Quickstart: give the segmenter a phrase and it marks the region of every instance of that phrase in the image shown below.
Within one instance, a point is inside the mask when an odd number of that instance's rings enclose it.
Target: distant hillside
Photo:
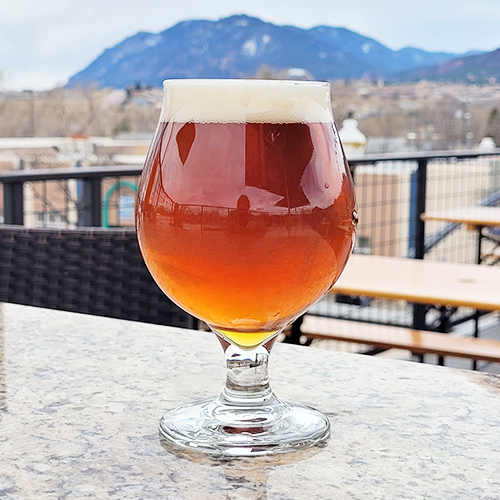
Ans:
[[[418,81],[424,79],[434,81],[471,83],[489,83],[494,79],[500,82],[500,49],[491,52],[460,57],[432,66],[403,72],[394,76],[394,79],[400,81]]]
[[[306,30],[291,26],[278,26],[242,14],[215,21],[196,20],[182,22],[158,34],[141,32],[106,50],[86,68],[70,78],[67,87],[95,84],[101,87],[125,88],[138,82],[146,85],[159,86],[165,78],[235,78],[252,76],[263,64],[278,70],[294,67],[305,68],[318,80],[343,79],[376,78],[415,68],[443,63],[458,55],[440,52],[433,53],[414,48],[393,51],[376,41],[344,28],[321,26]]]

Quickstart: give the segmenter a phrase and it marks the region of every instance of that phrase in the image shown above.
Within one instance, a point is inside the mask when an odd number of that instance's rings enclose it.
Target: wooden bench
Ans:
[[[417,354],[434,354],[440,357],[450,356],[470,359],[477,361],[500,362],[500,341],[468,337],[459,337],[448,334],[439,333],[396,327],[306,315],[301,326],[301,333],[311,339],[326,339],[363,344],[386,349],[394,348],[408,350]]]

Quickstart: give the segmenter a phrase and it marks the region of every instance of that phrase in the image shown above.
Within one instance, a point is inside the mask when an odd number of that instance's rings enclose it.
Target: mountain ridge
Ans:
[[[108,48],[89,65],[69,79],[67,87],[94,85],[101,87],[125,88],[139,82],[144,85],[159,86],[165,78],[237,78],[253,76],[259,68],[265,65],[276,70],[298,67],[305,69],[319,80],[372,78],[385,78],[421,67],[443,64],[459,55],[445,52],[429,52],[409,46],[395,52],[376,40],[342,27],[321,26],[305,29],[289,25],[279,26],[242,13],[215,21],[201,20],[190,20],[182,21],[158,33],[139,32]]]
[[[467,55],[460,57],[438,64],[407,71],[394,75],[395,81],[416,81],[424,79],[431,80],[438,80],[450,82],[464,82],[480,84],[491,83],[493,80],[500,81],[500,48],[493,51],[485,53]]]

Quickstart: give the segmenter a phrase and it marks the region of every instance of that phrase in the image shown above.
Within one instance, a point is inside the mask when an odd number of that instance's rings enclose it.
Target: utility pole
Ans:
[[[30,136],[35,138],[36,134],[36,119],[35,112],[36,114],[35,105],[35,93],[30,90],[26,91],[26,92],[28,96],[28,104],[30,116]]]

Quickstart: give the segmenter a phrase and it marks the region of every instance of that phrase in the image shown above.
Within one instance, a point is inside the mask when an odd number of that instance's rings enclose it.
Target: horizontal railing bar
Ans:
[[[496,148],[488,151],[474,150],[468,150],[452,151],[448,150],[442,151],[432,151],[418,152],[400,153],[374,154],[366,155],[360,158],[353,159],[349,160],[349,164],[353,166],[365,164],[370,164],[385,161],[413,161],[439,159],[462,159],[475,158],[483,156],[495,156],[500,155],[500,148]]]
[[[5,183],[15,183],[31,181],[59,180],[62,179],[87,179],[120,176],[132,176],[141,174],[143,165],[120,165],[117,166],[81,167],[65,168],[22,170],[9,171],[0,173],[0,182]]]
[[[55,180],[64,179],[80,179],[99,178],[107,176],[141,175],[143,166],[139,164],[131,165],[60,168],[49,169],[19,170],[4,172],[0,173],[0,182],[5,183],[14,183],[30,181]],[[485,156],[496,156],[500,155],[500,148],[487,151],[440,151],[401,153],[392,153],[372,155],[366,155],[362,158],[352,159],[348,163],[352,166],[388,161],[411,161],[439,159],[462,159],[475,158]]]

